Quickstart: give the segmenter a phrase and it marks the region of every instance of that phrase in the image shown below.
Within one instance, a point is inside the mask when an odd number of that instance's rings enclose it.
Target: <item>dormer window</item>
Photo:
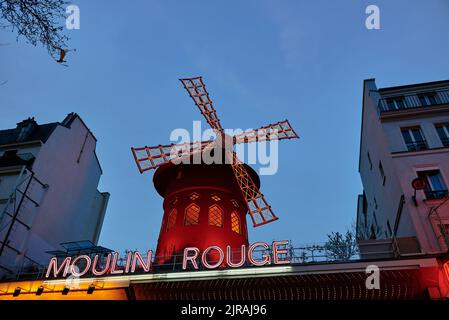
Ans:
[[[29,118],[19,123],[17,123],[17,130],[19,130],[19,132],[17,138],[17,142],[21,142],[26,140],[29,136],[32,131],[37,125],[34,119],[35,118]]]

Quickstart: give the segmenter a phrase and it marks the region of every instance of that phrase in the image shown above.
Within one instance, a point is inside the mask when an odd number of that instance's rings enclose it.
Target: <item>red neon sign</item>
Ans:
[[[201,258],[200,260],[203,266],[207,269],[214,269],[218,268],[224,264],[231,268],[237,268],[243,266],[247,261],[254,266],[263,266],[271,264],[277,265],[290,264],[290,259],[282,258],[281,260],[280,255],[287,254],[287,249],[282,247],[288,245],[289,241],[274,241],[271,246],[264,242],[258,242],[251,244],[247,249],[245,245],[240,248],[240,262],[232,261],[231,254],[231,247],[228,245],[225,250],[217,246],[211,246],[207,248],[202,252],[196,247],[189,247],[184,249],[182,267],[182,271],[190,268],[199,269],[197,258]],[[59,263],[56,257],[51,258],[46,273],[46,278],[60,276],[65,277],[70,274],[76,277],[81,277],[89,273],[93,274],[94,276],[131,274],[135,272],[138,266],[140,266],[140,271],[147,273],[152,271],[152,251],[148,250],[146,260],[138,251],[134,252],[128,252],[125,265],[121,267],[118,265],[119,257],[119,252],[109,253],[105,258],[105,262],[100,264],[101,256],[98,254],[93,257],[86,255],[82,255],[74,257],[66,257],[63,261]],[[272,255],[265,253],[261,255],[261,259],[256,259],[254,251],[262,249],[271,250]],[[219,258],[212,262],[208,260],[208,256],[212,254]],[[77,268],[79,264],[83,265],[81,269]]]

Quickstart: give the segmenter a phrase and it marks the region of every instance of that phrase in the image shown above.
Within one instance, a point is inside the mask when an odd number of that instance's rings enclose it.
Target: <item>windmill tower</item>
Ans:
[[[225,251],[228,244],[232,249],[240,249],[242,245],[248,245],[248,235],[246,221],[246,213],[250,215],[254,228],[274,221],[278,219],[259,190],[260,181],[256,172],[247,165],[240,161],[233,149],[233,145],[243,143],[299,138],[287,120],[236,135],[231,137],[225,134],[201,77],[179,79],[210,126],[215,131],[217,138],[213,140],[183,144],[162,145],[150,147],[132,148],[134,158],[140,172],[156,169],[153,179],[156,190],[164,199],[164,213],[155,256],[158,265],[172,260],[172,256],[182,254],[185,247],[197,247],[201,251],[210,246],[218,246]],[[221,152],[224,162],[208,164],[201,162],[194,164],[179,164],[180,160],[191,159],[208,153]]]

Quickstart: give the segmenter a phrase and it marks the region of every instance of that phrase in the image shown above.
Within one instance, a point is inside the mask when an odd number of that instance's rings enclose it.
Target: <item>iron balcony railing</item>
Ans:
[[[441,139],[441,141],[444,147],[449,147],[449,138],[445,138]]]
[[[421,140],[421,141],[410,142],[406,143],[407,150],[410,151],[417,151],[424,150],[428,149],[428,146],[426,141],[425,140]]]
[[[427,199],[442,199],[448,196],[449,194],[448,190],[433,190],[431,191],[425,190],[425,194]]]
[[[449,90],[435,90],[431,92],[399,95],[380,99],[378,104],[378,108],[380,112],[384,112],[401,110],[405,109],[422,108],[429,107],[437,105],[449,104]]]

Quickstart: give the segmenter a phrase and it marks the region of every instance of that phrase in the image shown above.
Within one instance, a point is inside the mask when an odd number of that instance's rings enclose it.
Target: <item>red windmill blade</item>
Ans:
[[[219,132],[223,132],[223,129],[217,116],[211,100],[207,91],[204,83],[201,77],[195,77],[193,78],[185,78],[180,80],[191,97],[208,123],[212,129],[218,130]]]
[[[274,140],[279,140],[288,139],[299,138],[298,136],[291,126],[288,120],[285,120],[280,122],[249,131],[238,134],[233,137],[234,144],[254,142],[260,142]]]
[[[227,156],[232,158],[231,165],[236,179],[243,196],[246,202],[249,214],[252,220],[254,228],[274,221],[278,219],[266,201],[263,195],[259,190],[243,164],[238,158],[235,152],[228,151]]]
[[[203,151],[206,149],[213,148],[214,140],[190,143],[150,146],[152,147],[131,148],[134,158],[140,172],[141,173],[161,166],[169,162],[174,162],[175,159],[179,161],[185,158]]]

